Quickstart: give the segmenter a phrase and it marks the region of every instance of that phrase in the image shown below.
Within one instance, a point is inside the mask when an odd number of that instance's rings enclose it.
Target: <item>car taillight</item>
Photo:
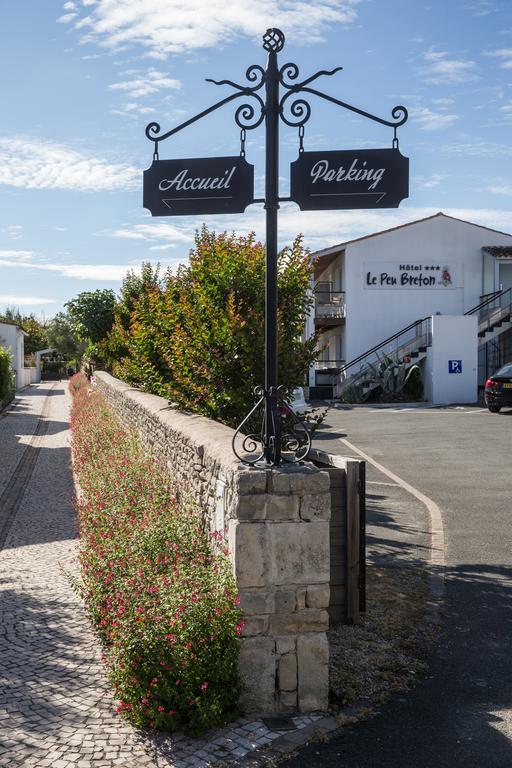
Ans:
[[[495,383],[492,379],[487,379],[487,381],[485,383],[485,388],[493,388]]]

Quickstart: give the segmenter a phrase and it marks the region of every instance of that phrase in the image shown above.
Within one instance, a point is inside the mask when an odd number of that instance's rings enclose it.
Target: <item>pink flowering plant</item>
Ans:
[[[183,729],[195,735],[234,717],[238,695],[237,658],[242,621],[231,568],[220,534],[207,534],[195,509],[177,501],[173,484],[159,462],[144,452],[135,436],[121,427],[100,392],[91,389],[83,373],[72,377],[69,388],[73,395],[72,424],[73,461],[83,495],[77,502],[79,516],[81,576],[78,587],[91,619],[106,648],[104,656],[107,671],[119,702],[118,711],[136,725],[168,730]]]

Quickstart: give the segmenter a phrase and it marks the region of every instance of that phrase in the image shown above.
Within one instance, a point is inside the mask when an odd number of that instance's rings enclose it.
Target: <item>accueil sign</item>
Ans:
[[[254,178],[254,167],[241,157],[198,158],[171,160],[154,160],[150,168],[144,172],[144,207],[150,210],[153,216],[169,216],[214,214],[225,213],[241,213],[253,200]]]
[[[412,263],[403,262],[383,263],[364,264],[364,288],[370,289],[451,289],[459,287],[458,265],[452,265],[440,262]]]

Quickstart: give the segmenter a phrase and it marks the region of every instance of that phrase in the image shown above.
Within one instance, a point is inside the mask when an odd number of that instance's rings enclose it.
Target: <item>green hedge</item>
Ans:
[[[8,350],[0,346],[0,407],[8,402],[13,398],[15,391],[15,379],[14,374],[11,368],[11,356]]]
[[[111,412],[102,395],[90,387],[84,374],[76,374],[69,383],[73,395],[72,428],[73,463],[84,495],[78,503],[80,523],[80,553],[81,579],[78,586],[92,621],[107,649],[105,656],[107,671],[119,701],[118,711],[136,725],[171,730],[182,729],[195,734],[227,721],[235,714],[238,695],[237,657],[242,621],[232,571],[220,534],[207,534],[202,527],[197,509],[177,502],[174,488],[164,468],[142,449],[134,435],[124,430]]]

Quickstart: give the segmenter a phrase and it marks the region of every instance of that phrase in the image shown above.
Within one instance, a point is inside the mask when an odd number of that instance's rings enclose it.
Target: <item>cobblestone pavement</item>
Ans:
[[[70,467],[68,418],[69,402],[66,381],[29,387],[19,395],[15,407],[0,417],[0,547],[0,650],[0,767],[5,768],[112,768],[119,765],[128,768],[203,768],[219,760],[240,759],[257,748],[276,744],[281,734],[269,730],[261,720],[241,720],[200,740],[181,736],[149,735],[133,728],[115,714],[115,705],[103,673],[99,646],[89,626],[81,604],[71,588],[68,575],[75,572],[76,543],[72,503],[73,485]],[[301,717],[294,720],[297,731],[311,727],[317,717]]]

